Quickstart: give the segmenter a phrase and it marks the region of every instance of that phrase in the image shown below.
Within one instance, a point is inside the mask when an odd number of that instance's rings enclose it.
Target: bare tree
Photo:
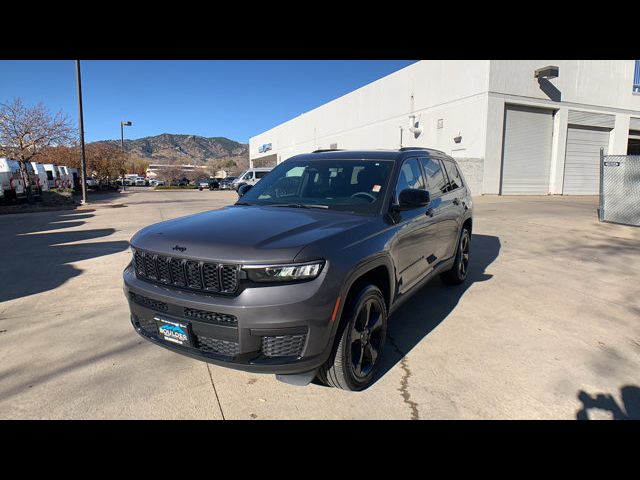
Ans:
[[[87,174],[103,182],[108,182],[116,179],[127,172],[127,164],[119,146],[106,143],[94,143],[86,145]],[[38,157],[38,161],[45,163],[50,163],[72,167],[80,168],[80,157],[79,146],[60,146],[50,147],[43,149]]]
[[[157,179],[165,181],[169,185],[178,181],[181,180],[184,175],[184,171],[180,167],[176,165],[170,165],[157,171]]]
[[[28,108],[19,97],[10,102],[0,104],[0,150],[3,155],[12,157],[22,161],[30,161],[47,147],[67,144],[76,139],[76,131],[68,118],[60,112],[54,115],[41,103]]]

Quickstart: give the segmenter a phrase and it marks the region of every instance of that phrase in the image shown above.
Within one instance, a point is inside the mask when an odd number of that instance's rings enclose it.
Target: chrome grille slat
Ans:
[[[137,277],[154,282],[186,289],[211,293],[233,294],[238,290],[239,282],[239,265],[210,263],[194,260],[155,254],[134,249],[134,267]]]

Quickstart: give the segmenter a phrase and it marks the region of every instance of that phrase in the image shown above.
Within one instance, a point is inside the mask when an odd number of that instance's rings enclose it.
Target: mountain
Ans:
[[[248,163],[249,151],[249,146],[223,137],[205,137],[194,135],[171,134],[165,133],[159,135],[146,137],[134,140],[128,139],[124,141],[125,151],[131,155],[152,163],[172,163],[176,162],[202,164],[223,159],[229,159],[238,164]],[[120,145],[120,140],[105,140],[92,143],[108,143]]]

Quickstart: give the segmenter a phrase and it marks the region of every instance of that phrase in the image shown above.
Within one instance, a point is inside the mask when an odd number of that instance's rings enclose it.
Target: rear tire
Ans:
[[[336,337],[337,345],[326,363],[318,370],[317,378],[325,385],[349,391],[360,391],[368,387],[371,383],[383,352],[386,339],[387,327],[387,311],[384,298],[379,288],[373,285],[366,285],[357,294],[350,305],[346,305],[342,315],[344,319]]]
[[[459,239],[454,263],[451,269],[441,274],[440,277],[444,283],[452,285],[457,285],[461,284],[465,281],[468,274],[468,270],[470,255],[470,245],[471,237],[469,232],[466,227],[463,227]]]

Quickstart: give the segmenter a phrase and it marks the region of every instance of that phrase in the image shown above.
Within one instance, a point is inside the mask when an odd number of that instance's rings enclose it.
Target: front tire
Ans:
[[[463,227],[459,240],[454,263],[451,269],[445,272],[440,275],[441,280],[446,284],[455,285],[461,284],[465,281],[468,274],[468,270],[470,257],[470,245],[471,237],[468,229]]]
[[[342,329],[338,331],[337,347],[332,355],[318,372],[318,377],[321,382],[329,386],[349,391],[358,391],[363,390],[371,384],[385,345],[387,329],[387,311],[384,298],[379,288],[373,285],[367,285],[360,290],[350,306],[346,305],[343,315],[348,315]]]

